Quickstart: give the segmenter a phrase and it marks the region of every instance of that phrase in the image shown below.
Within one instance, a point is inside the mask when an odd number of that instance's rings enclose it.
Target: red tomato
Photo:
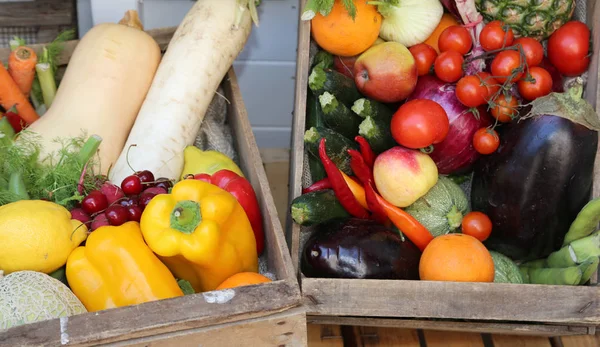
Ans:
[[[485,25],[480,34],[479,40],[482,47],[485,51],[495,50],[510,46],[513,42],[514,36],[512,29],[500,21],[496,20],[489,23]],[[508,29],[507,31],[504,29]]]
[[[463,65],[464,60],[463,56],[459,53],[455,51],[447,51],[441,53],[436,59],[434,64],[434,68],[436,76],[441,80],[448,83],[456,82],[462,77],[463,73]]]
[[[517,116],[518,101],[516,97],[510,95],[506,96],[504,94],[500,94],[494,101],[494,105],[491,110],[492,116],[500,122],[505,123],[511,122],[513,118]]]
[[[486,128],[479,128],[475,133],[473,139],[473,145],[475,149],[478,153],[486,155],[494,152],[499,146],[499,138],[497,133],[495,130]]]
[[[490,235],[492,231],[492,223],[489,217],[485,214],[481,212],[476,211],[472,211],[467,214],[463,217],[462,224],[462,233],[472,236],[482,242],[486,240]]]
[[[440,35],[438,39],[438,46],[441,52],[452,50],[456,51],[463,55],[467,54],[471,50],[472,44],[472,40],[471,36],[468,31],[463,27],[458,25],[454,25],[446,28]]]
[[[521,55],[516,51],[512,50],[500,51],[493,60],[491,66],[491,71],[492,75],[496,78],[498,82],[503,83],[512,76],[511,83],[513,83],[521,78],[523,74],[523,70],[524,62],[521,61]],[[522,70],[520,72],[516,71],[518,69]]]
[[[555,31],[549,38],[547,50],[550,62],[558,69],[560,73],[566,76],[577,76],[586,71],[590,62],[589,44],[590,38],[590,30],[584,23],[577,21],[570,21],[565,24]]]
[[[522,37],[517,39],[513,42],[514,46],[520,44],[526,57],[526,61],[529,67],[538,66],[542,61],[544,57],[544,50],[542,44],[536,40],[532,38],[528,37]]]
[[[483,71],[482,72],[478,72],[476,75],[479,79],[482,85],[485,85],[487,89],[487,93],[485,97],[485,101],[489,101],[489,99],[493,98],[500,88],[500,85],[496,79],[491,76],[492,75],[487,72]]]
[[[449,120],[444,108],[434,101],[426,99],[414,99],[403,104],[393,116],[391,122],[391,133],[397,143],[405,147],[414,149],[425,148],[433,144],[437,144],[444,140],[449,130]]]
[[[456,86],[456,95],[459,101],[464,105],[468,107],[476,107],[485,104],[489,93],[487,88],[482,82],[478,76],[473,75],[469,75],[461,78],[458,82]]]
[[[525,99],[531,101],[540,97],[544,96],[548,94],[552,91],[553,82],[552,77],[548,71],[540,67],[533,67],[528,71],[534,81],[528,81],[526,77],[518,82],[518,90],[521,96]]]
[[[417,68],[418,74],[420,76],[429,74],[432,67],[437,57],[437,52],[434,48],[427,44],[422,43],[411,47],[409,50],[413,56],[415,60]]]

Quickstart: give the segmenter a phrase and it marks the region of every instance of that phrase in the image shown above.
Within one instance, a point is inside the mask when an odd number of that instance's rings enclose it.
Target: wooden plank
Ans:
[[[427,347],[484,347],[482,336],[479,334],[463,332],[446,332],[426,330],[425,329],[424,334]]]
[[[561,342],[563,347],[600,347],[600,335],[589,335],[587,336],[564,336],[560,337]]]
[[[319,316],[307,315],[307,321],[311,324],[333,324],[359,326],[392,327],[396,327],[414,329],[422,329],[444,331],[466,331],[482,333],[493,333],[519,335],[556,336],[577,335],[589,334],[589,327],[577,326],[551,325],[516,323],[512,323],[471,321],[433,320],[411,319],[387,318],[358,317]]]
[[[74,1],[70,0],[35,0],[37,1],[19,2],[12,2],[0,3],[0,22],[2,26],[12,27],[31,26],[51,26],[70,25],[74,23]]]
[[[277,162],[273,163],[265,163],[264,166],[271,189],[274,201],[278,214],[281,225],[285,225],[285,219],[288,212],[288,184],[289,162]]]
[[[344,341],[341,332],[340,326],[336,325],[325,325],[307,324],[308,342],[308,346],[313,347],[340,347],[344,346]]]
[[[392,347],[396,346],[415,347],[419,347],[420,343],[417,331],[418,330],[410,329],[375,327],[366,327],[354,327],[354,336],[355,340],[359,346],[370,347]]]
[[[289,202],[301,194],[301,183],[303,168],[304,146],[303,137],[305,125],[307,89],[308,81],[309,59],[309,52],[308,48],[310,41],[310,21],[305,21],[299,20],[298,31],[298,45],[296,67],[296,76],[295,103],[293,115],[291,144],[292,152],[290,157]],[[300,246],[300,226],[294,223],[288,212],[286,223],[286,232],[287,243],[290,249],[294,268],[298,271],[299,260],[298,254]],[[304,8],[307,0],[300,0],[300,8]]]
[[[232,127],[233,137],[236,141],[238,154],[241,164],[257,195],[263,216],[268,216],[270,220],[264,224],[265,230],[266,245],[270,270],[274,269],[278,278],[287,280],[297,285],[296,277],[289,251],[286,245],[282,225],[278,219],[277,211],[255,139],[245,106],[233,68],[231,68],[226,78],[230,82],[225,84],[226,95],[231,96],[231,112],[228,121]],[[293,294],[300,299],[300,292],[297,286],[297,291]]]
[[[171,333],[144,338],[124,341],[109,345],[113,346],[150,347],[167,347],[176,344],[182,346],[199,346],[206,347],[237,346],[242,344],[248,346],[283,346],[298,347],[307,346],[306,319],[302,309],[296,309],[262,318],[247,320],[240,323],[230,323],[204,328],[187,330],[175,333]]]
[[[495,334],[491,336],[495,347],[552,347],[549,337],[531,336],[523,336],[505,335]]]
[[[564,286],[480,283],[437,282],[433,281],[411,281],[302,278],[302,288],[308,315],[317,315],[364,316],[466,319],[476,320],[537,321],[544,322],[600,325],[600,287],[592,286]],[[389,297],[389,293],[397,293],[392,301]]]

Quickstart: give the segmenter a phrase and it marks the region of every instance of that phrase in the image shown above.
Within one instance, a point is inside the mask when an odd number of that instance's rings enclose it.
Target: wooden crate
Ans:
[[[306,278],[299,269],[299,260],[301,227],[293,222],[288,214],[287,221],[287,239],[299,278],[308,321],[314,323],[346,325],[383,326],[499,333],[508,331],[512,334],[533,334],[552,335],[593,334],[596,326],[600,325],[600,289],[595,278],[590,286],[565,286],[443,282],[425,281]],[[305,126],[307,83],[309,73],[310,21],[299,21],[295,105],[291,149],[289,202],[301,194],[304,159],[303,137]],[[600,44],[600,4],[595,0],[587,0],[587,23],[593,26],[593,42],[594,56],[590,65],[585,97],[595,107],[600,106],[599,72]],[[600,196],[600,158],[596,158],[594,197]],[[303,8],[306,0],[299,5]]]
[[[8,47],[7,42],[15,35],[24,38],[28,44],[44,43],[52,41],[60,31],[69,28],[78,29],[77,21],[76,0],[12,0],[8,2],[0,1],[0,47]]]
[[[306,346],[306,322],[304,309],[300,307],[301,297],[293,266],[259,153],[233,68],[231,68],[223,81],[225,96],[229,101],[227,119],[233,133],[234,145],[240,159],[240,166],[255,190],[263,217],[265,236],[265,253],[268,271],[276,276],[276,280],[264,284],[235,288],[235,296],[227,302],[216,302],[214,292],[202,293],[95,312],[23,325],[0,331],[0,346],[47,346],[130,345],[141,346],[186,345],[219,346],[236,345],[243,341],[251,345],[273,345]],[[176,28],[148,30],[164,51]],[[58,65],[66,65],[78,41],[66,42],[65,49],[58,60]],[[0,60],[5,62],[10,50],[0,49]],[[30,46],[38,52],[42,46]]]

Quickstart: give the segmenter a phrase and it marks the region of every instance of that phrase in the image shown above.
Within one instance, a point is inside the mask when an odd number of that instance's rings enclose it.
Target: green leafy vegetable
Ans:
[[[97,165],[96,153],[101,140],[98,136],[87,137],[83,135],[72,139],[56,139],[62,145],[60,150],[44,158],[40,157],[41,148],[38,135],[28,133],[20,139],[18,144],[0,144],[0,181],[9,181],[16,173],[20,173],[23,184],[30,199],[46,199],[66,207],[71,208],[84,197],[87,192],[98,188],[99,183],[94,172]],[[14,190],[8,189],[0,189],[0,205],[6,204],[20,200],[23,193],[15,194]],[[25,129],[22,133],[29,132]]]
[[[335,0],[308,0],[302,13],[301,20],[311,20],[319,13],[324,16],[329,15],[332,10]],[[352,0],[342,0],[342,3],[348,12],[349,16],[354,20],[356,15],[356,8]]]

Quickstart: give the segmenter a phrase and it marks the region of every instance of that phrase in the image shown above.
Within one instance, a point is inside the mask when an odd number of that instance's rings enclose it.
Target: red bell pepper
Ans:
[[[256,241],[257,252],[259,255],[263,252],[264,246],[264,234],[262,220],[262,216],[255,192],[249,181],[232,171],[223,168],[222,170],[215,172],[212,176],[207,174],[197,174],[193,176],[194,179],[201,180],[213,184],[230,193],[236,198],[245,211],[253,229]]]

